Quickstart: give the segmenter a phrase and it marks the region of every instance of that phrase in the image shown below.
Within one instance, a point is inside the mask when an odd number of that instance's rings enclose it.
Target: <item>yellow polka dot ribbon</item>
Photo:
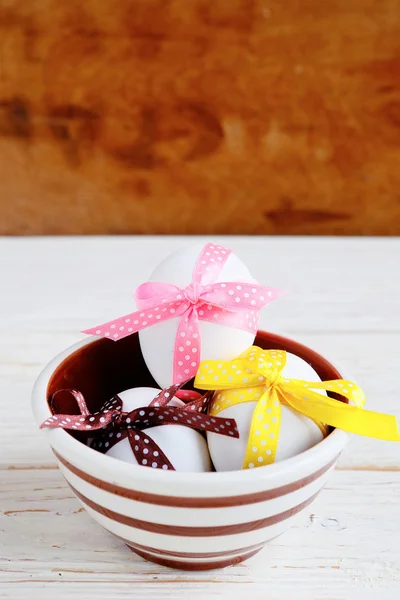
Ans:
[[[214,416],[230,406],[244,402],[257,402],[253,415],[247,447],[243,465],[244,469],[274,463],[279,439],[282,403],[315,421],[323,430],[328,425],[361,435],[389,441],[400,441],[400,435],[396,417],[363,409],[365,398],[363,391],[354,383],[341,379],[329,381],[310,382],[286,378],[281,374],[286,362],[286,352],[279,350],[264,350],[253,345],[234,361],[203,361],[200,365],[194,383],[196,388],[204,390],[217,390],[214,396],[210,412]],[[313,390],[322,390],[337,393],[348,400],[349,404],[318,393]]]

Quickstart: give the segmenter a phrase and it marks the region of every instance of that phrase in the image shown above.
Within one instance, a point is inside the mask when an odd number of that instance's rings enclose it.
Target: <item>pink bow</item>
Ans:
[[[84,331],[83,333],[107,337],[115,341],[158,323],[176,317],[181,317],[175,341],[173,379],[174,383],[179,383],[194,376],[197,372],[200,361],[201,342],[199,332],[199,320],[231,326],[256,334],[258,328],[259,312],[266,304],[280,296],[281,291],[254,283],[236,282],[214,283],[232,251],[222,246],[208,243],[201,252],[194,268],[192,282],[184,289],[169,284],[154,282],[143,283],[137,288],[135,295],[138,311]]]

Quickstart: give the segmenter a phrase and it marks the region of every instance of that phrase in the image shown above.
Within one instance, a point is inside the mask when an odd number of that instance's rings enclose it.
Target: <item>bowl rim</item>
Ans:
[[[83,444],[61,428],[44,429],[50,446],[74,464],[90,472],[100,471],[112,473],[118,481],[125,480],[126,488],[135,487],[141,481],[145,484],[161,485],[168,482],[174,485],[179,485],[200,487],[204,484],[213,485],[217,483],[221,485],[237,484],[239,486],[258,482],[268,478],[268,483],[279,485],[284,481],[290,481],[299,474],[310,473],[317,467],[326,463],[340,454],[350,440],[351,433],[335,428],[328,436],[311,448],[295,456],[270,465],[265,465],[252,469],[231,471],[193,472],[163,471],[125,462],[103,454]],[[89,336],[70,346],[53,358],[43,369],[36,380],[32,392],[32,409],[38,426],[52,414],[47,401],[47,388],[54,371],[68,356],[97,340],[97,336]],[[329,361],[340,373],[342,377],[350,379],[344,372],[342,368]],[[299,343],[289,337],[273,335],[284,341]],[[182,488],[176,490],[180,496],[189,495]],[[324,358],[324,355],[312,348],[312,350]]]

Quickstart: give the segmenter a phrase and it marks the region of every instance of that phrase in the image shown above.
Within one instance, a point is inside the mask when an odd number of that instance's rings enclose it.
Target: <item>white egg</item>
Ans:
[[[207,433],[207,438],[209,449],[214,466],[217,471],[229,471],[242,469],[254,410],[257,402],[244,402],[227,408],[219,412],[217,416],[235,419],[239,430],[240,439],[234,439],[212,433]],[[320,428],[314,421],[285,405],[281,405],[281,425],[275,462],[289,458],[307,450],[322,440],[324,436]],[[293,354],[287,352],[287,361],[282,374],[288,378],[309,381],[320,381],[319,377],[312,367],[305,361]],[[322,390],[314,390],[322,394],[327,394]]]
[[[164,453],[177,471],[190,472],[203,472],[213,470],[206,441],[199,432],[188,427],[179,425],[164,425],[148,428],[148,434]],[[123,402],[123,411],[127,412],[150,404],[160,390],[147,387],[140,387],[127,390],[119,394]],[[133,453],[128,439],[124,439],[113,446],[106,454],[112,457],[134,464],[138,463]],[[170,401],[169,406],[183,407],[184,403],[175,397]]]
[[[164,387],[173,384],[173,366],[175,341],[180,317],[161,322],[139,332],[139,336],[143,357],[150,372],[159,386]],[[253,333],[225,325],[211,323],[204,321],[199,321],[199,328],[201,343],[200,360],[231,360],[243,352],[252,345],[255,338]],[[149,281],[168,283],[184,288],[192,282],[193,269],[205,244],[199,244],[176,251],[159,264],[150,277]],[[220,272],[216,282],[232,281],[241,281],[251,283],[256,283],[246,266],[235,254],[231,253]]]

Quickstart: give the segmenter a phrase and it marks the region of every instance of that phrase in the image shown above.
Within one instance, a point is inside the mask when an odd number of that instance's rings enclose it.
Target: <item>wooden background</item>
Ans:
[[[0,234],[128,233],[371,234],[400,235],[400,0],[67,0],[0,0]]]

